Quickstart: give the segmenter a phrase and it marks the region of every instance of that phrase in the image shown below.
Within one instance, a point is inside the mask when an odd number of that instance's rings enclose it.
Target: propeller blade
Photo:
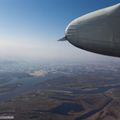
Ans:
[[[58,40],[59,41],[66,41],[68,40],[64,37]]]

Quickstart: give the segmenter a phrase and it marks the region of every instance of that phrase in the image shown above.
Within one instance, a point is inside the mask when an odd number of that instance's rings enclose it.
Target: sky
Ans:
[[[119,3],[120,3],[120,0],[0,0],[0,58],[15,59],[37,60],[53,60],[51,61],[58,60],[82,60],[80,61],[99,59],[108,59],[111,57],[108,57],[84,51],[73,46],[70,43],[66,42],[58,42],[57,40],[62,37],[64,36],[64,31],[67,25],[74,19],[80,16],[98,9],[113,5]]]

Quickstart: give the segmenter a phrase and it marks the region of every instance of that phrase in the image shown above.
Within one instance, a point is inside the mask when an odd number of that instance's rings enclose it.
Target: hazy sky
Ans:
[[[85,14],[92,11],[112,5],[120,2],[120,0],[0,0],[0,56],[1,58],[24,59],[38,59],[45,60],[43,59],[51,60],[55,60],[59,59],[64,60],[71,60],[69,59],[78,60],[101,59],[108,58],[103,56],[83,51],[71,45],[70,43],[66,42],[58,42],[57,40],[62,37],[64,36],[64,30],[68,23],[75,18]]]

